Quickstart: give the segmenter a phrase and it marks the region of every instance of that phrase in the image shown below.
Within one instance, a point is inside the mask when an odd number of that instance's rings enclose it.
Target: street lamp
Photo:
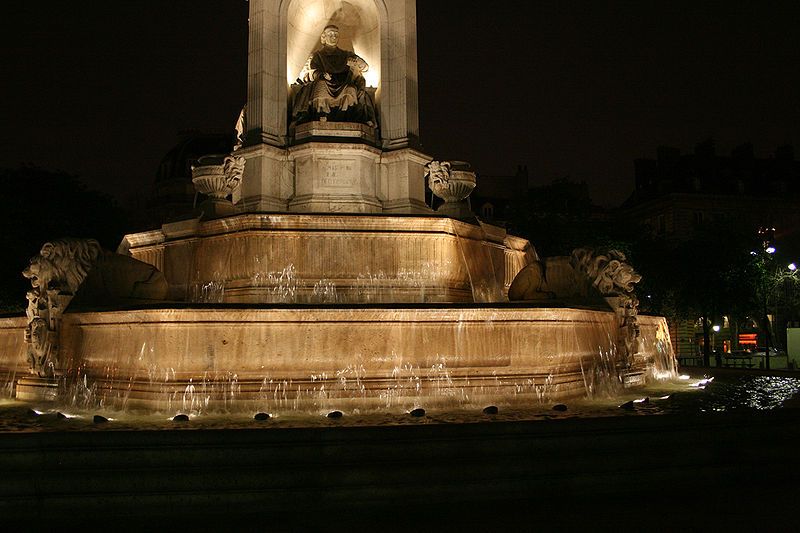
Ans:
[[[767,281],[764,286],[763,302],[764,322],[765,343],[764,366],[765,370],[770,370],[770,323],[768,309],[768,297],[771,290]],[[767,255],[765,256],[765,260],[776,253],[776,248],[766,242],[764,244],[764,250]],[[766,260],[765,262],[765,267],[767,267]],[[768,268],[766,272],[770,272]]]
[[[765,344],[764,368],[770,370],[770,324],[768,310],[768,300],[771,293],[773,293],[779,283],[781,283],[790,277],[794,277],[797,271],[797,267],[796,263],[792,262],[787,265],[788,273],[779,268],[775,271],[773,279],[765,285],[764,296]],[[776,250],[774,246],[768,246],[763,250],[769,255],[775,254]],[[770,276],[772,276],[772,271],[768,270]]]

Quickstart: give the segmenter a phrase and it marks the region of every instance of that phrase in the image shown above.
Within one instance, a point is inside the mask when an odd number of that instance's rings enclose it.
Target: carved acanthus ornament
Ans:
[[[246,161],[244,157],[229,155],[224,160],[223,164],[226,187],[226,189],[234,190],[239,186],[241,182]]]

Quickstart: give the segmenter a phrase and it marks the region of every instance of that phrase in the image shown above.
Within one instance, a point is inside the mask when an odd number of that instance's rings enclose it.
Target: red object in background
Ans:
[[[757,344],[757,333],[747,333],[745,334],[739,334],[738,339],[739,345],[743,347],[746,346],[750,346],[755,347]]]

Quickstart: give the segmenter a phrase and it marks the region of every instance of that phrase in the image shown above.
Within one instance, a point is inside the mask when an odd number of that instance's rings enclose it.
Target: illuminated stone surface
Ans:
[[[79,372],[92,386],[93,399],[110,408],[181,409],[187,411],[258,408],[267,411],[330,409],[410,408],[416,405],[453,407],[469,402],[529,402],[584,396],[590,386],[603,393],[601,376],[615,369],[605,367],[597,351],[609,354],[614,350],[610,336],[616,326],[611,312],[548,308],[362,308],[277,307],[269,308],[148,309],[144,310],[69,313],[65,314],[60,355],[67,374]],[[640,317],[643,337],[630,374],[669,369],[672,354],[665,348],[666,323],[662,318]],[[18,342],[24,323],[0,329],[0,342],[7,347],[2,366],[24,359],[24,348]],[[17,382],[17,397],[30,398],[52,393],[50,381],[24,377]]]
[[[238,153],[247,159],[241,190],[234,197],[240,211],[430,213],[424,202],[423,165],[432,158],[411,148],[418,143],[418,116],[416,38],[416,11],[414,0],[290,0],[253,0],[250,4],[250,33],[246,144]],[[370,65],[364,75],[367,85],[374,89],[380,132],[363,124],[311,122],[289,132],[290,86],[301,73],[308,57],[319,43],[320,33],[329,23],[340,27],[341,47],[351,49]],[[344,138],[362,144],[332,155],[336,146],[320,141],[295,149],[289,147],[310,140],[334,139],[338,143]]]
[[[264,303],[362,303],[495,302],[504,301],[509,284],[535,253],[528,241],[508,235],[500,228],[489,225],[474,225],[442,217],[435,217],[274,214],[247,214],[216,220],[166,225],[160,230],[126,236],[119,250],[160,269],[169,281],[172,299],[207,302]]]
[[[507,303],[510,284],[524,267],[540,260],[530,243],[473,218],[464,199],[474,185],[474,173],[462,167],[432,188],[447,201],[438,216],[425,203],[425,168],[433,159],[415,148],[418,133],[415,0],[251,0],[247,111],[237,124],[244,142],[235,150],[235,173],[228,175],[224,165],[195,172],[200,190],[212,197],[199,218],[164,224],[160,229],[127,235],[118,249],[120,260],[136,259],[157,268],[168,293],[156,303],[102,302],[95,308],[59,309],[58,356],[51,372],[35,377],[26,373],[25,319],[0,319],[0,385],[17,398],[44,398],[121,408],[136,406],[196,413],[211,409],[305,410],[374,408],[527,402],[609,393],[654,377],[674,375],[675,365],[664,319],[636,316],[633,291],[622,295],[593,290],[564,259],[541,260],[540,266],[552,266],[543,285],[545,269],[529,273],[521,298],[554,294],[555,301]],[[331,23],[341,28],[341,48],[351,49],[371,66],[363,76],[374,88],[380,126],[330,120],[309,122],[289,129],[290,88],[319,39],[320,31]]]

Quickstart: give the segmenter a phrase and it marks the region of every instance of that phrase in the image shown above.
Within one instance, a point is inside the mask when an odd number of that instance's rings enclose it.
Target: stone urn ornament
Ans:
[[[461,161],[432,161],[426,165],[428,185],[433,194],[442,199],[444,203],[437,209],[437,213],[456,218],[468,218],[473,216],[469,203],[468,198],[476,185],[476,176],[469,163]]]
[[[227,199],[240,185],[246,160],[242,156],[226,155],[207,155],[202,157],[191,167],[192,173],[192,181],[197,191],[209,197],[200,207],[204,218],[211,218],[231,214],[234,210],[232,203]]]

